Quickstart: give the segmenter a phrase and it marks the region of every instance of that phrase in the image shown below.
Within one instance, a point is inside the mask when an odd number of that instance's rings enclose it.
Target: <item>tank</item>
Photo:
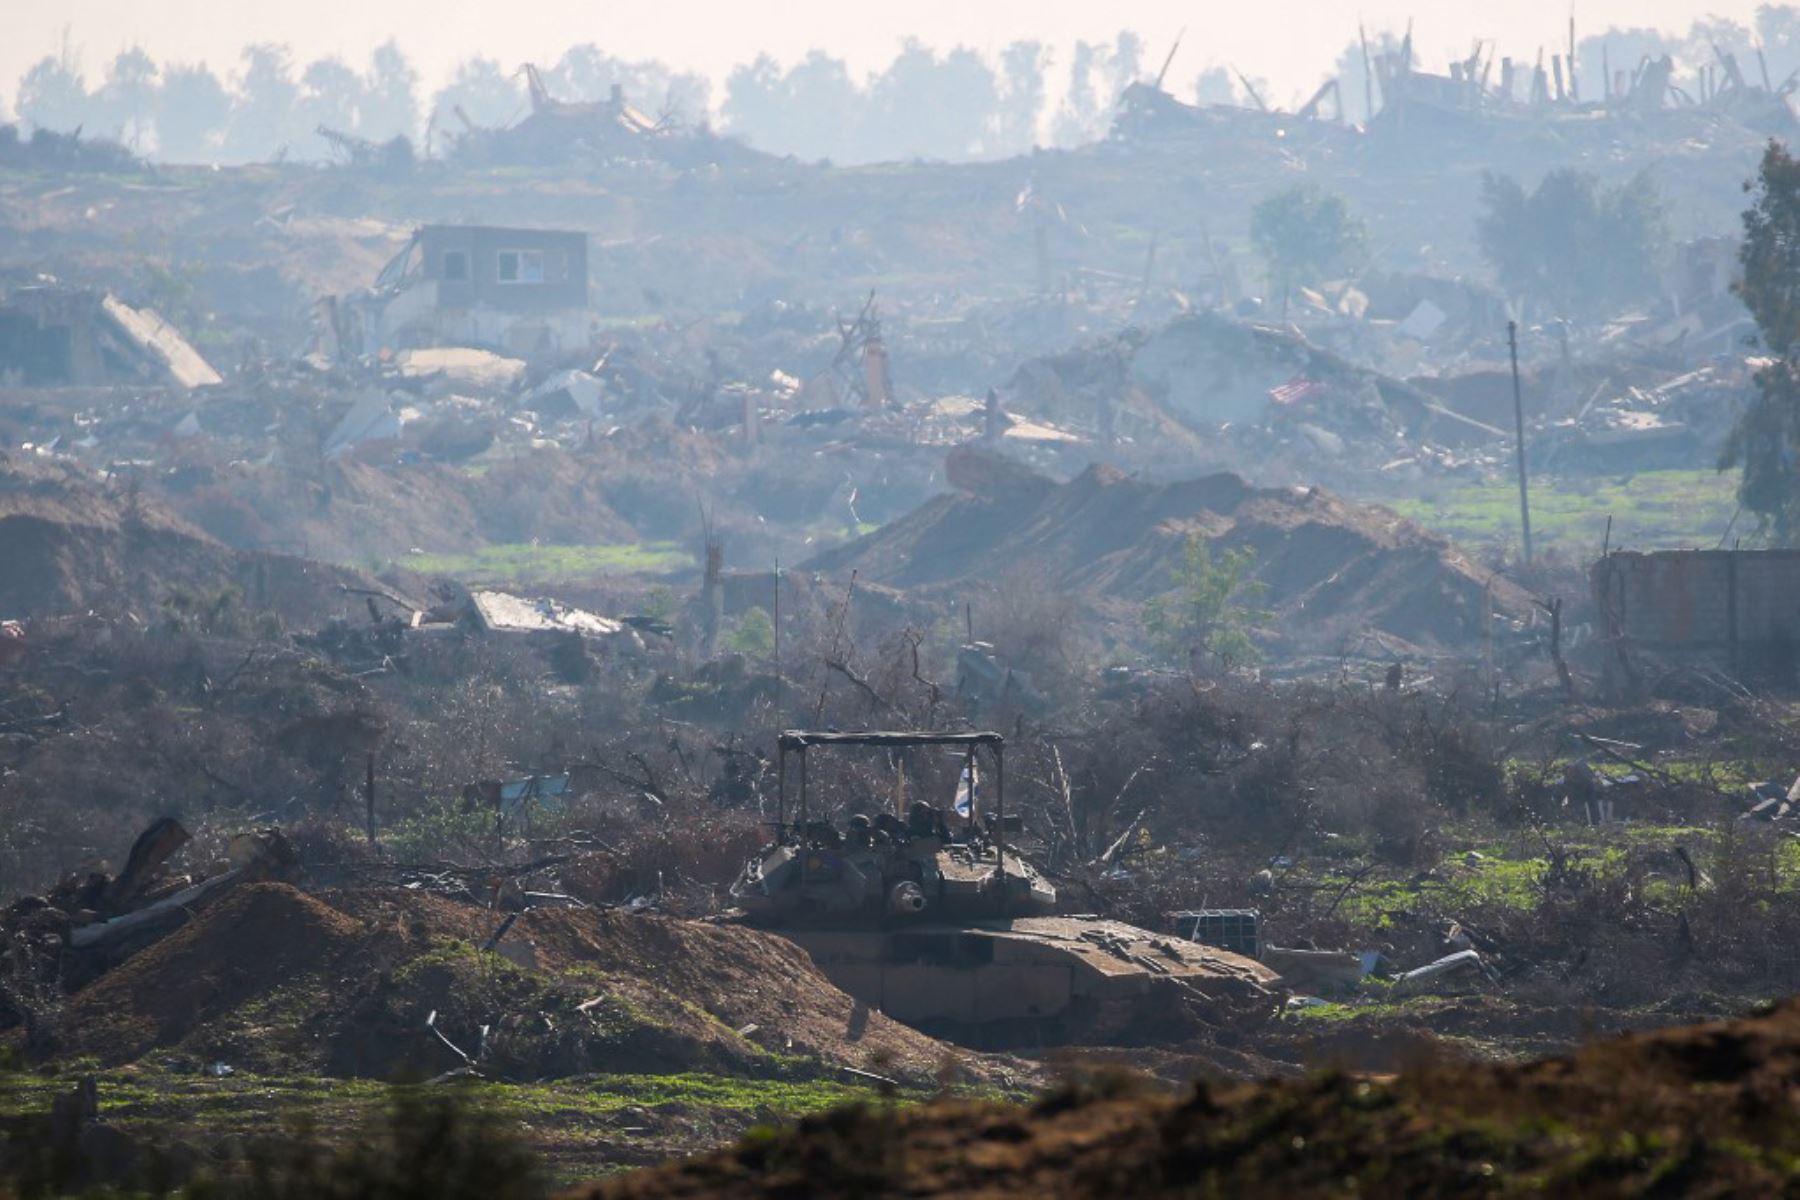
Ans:
[[[774,840],[746,864],[730,890],[742,922],[769,929],[801,945],[833,983],[874,1010],[952,1040],[983,1048],[1070,1041],[1113,1042],[1180,1035],[1172,1024],[1252,1019],[1273,1009],[1273,973],[1254,960],[1214,947],[1091,916],[1058,915],[1056,890],[1006,842],[1018,823],[1004,811],[1004,740],[998,733],[836,732],[788,731],[780,736],[780,796]],[[934,747],[961,749],[967,754],[954,800],[942,808],[918,800],[899,813],[852,817],[844,828],[811,816],[807,785],[808,753],[821,747]],[[789,758],[797,758],[798,802],[789,811]]]
[[[754,923],[783,927],[872,927],[925,920],[963,920],[1053,913],[1057,893],[1028,863],[1014,855],[1003,860],[993,844],[979,834],[969,839],[899,832],[889,841],[886,830],[810,831],[771,846],[747,864],[731,890],[734,901]]]
[[[780,737],[779,792],[775,841],[746,864],[730,892],[749,922],[781,928],[841,927],[879,929],[918,923],[1017,917],[1054,913],[1057,893],[1029,863],[1007,851],[1005,835],[1017,823],[1004,812],[1004,740],[996,733],[821,732],[788,731]],[[810,815],[807,781],[807,751],[822,746],[880,747],[891,751],[925,747],[961,748],[966,754],[955,799],[947,809],[916,800],[903,812],[853,815],[844,829]],[[799,796],[791,815],[788,800],[789,757],[798,755]],[[986,812],[987,779],[992,778],[993,812]]]

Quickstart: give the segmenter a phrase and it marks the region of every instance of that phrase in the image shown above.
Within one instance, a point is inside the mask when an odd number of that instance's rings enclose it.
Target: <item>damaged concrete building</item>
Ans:
[[[591,320],[588,305],[588,241],[585,232],[460,225],[426,225],[417,230],[408,245],[383,270],[370,293],[352,303],[357,326],[339,333],[359,338],[364,351],[446,345],[482,346],[525,355],[554,353],[588,343]]]
[[[0,300],[0,385],[33,387],[146,385],[187,389],[217,385],[223,379],[178,330],[151,309],[133,307],[109,292],[47,284],[16,289]]]

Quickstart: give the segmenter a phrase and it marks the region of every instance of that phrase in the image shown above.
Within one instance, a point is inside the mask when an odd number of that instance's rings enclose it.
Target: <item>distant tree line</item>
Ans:
[[[1040,43],[1025,41],[1006,47],[996,64],[963,47],[940,55],[916,40],[909,40],[889,68],[862,85],[853,78],[844,62],[816,51],[786,70],[765,55],[729,75],[720,115],[724,127],[765,150],[836,161],[994,158],[1027,152],[1039,142],[1039,121],[1046,103],[1050,55]],[[1078,46],[1069,74],[1069,102],[1056,115],[1057,137],[1072,145],[1104,134],[1118,91],[1137,76],[1140,44],[1132,34],[1121,34],[1115,47]]]
[[[640,109],[692,123],[711,122],[770,152],[847,162],[926,158],[956,160],[1012,156],[1044,142],[1074,146],[1105,135],[1120,93],[1144,73],[1144,45],[1134,34],[1122,33],[1112,43],[1077,43],[1061,81],[1062,100],[1051,107],[1052,55],[1042,44],[1025,40],[1005,48],[994,61],[964,47],[941,53],[911,39],[885,70],[858,80],[843,60],[815,51],[787,68],[765,55],[732,71],[717,106],[709,79],[653,61],[626,61],[589,44],[572,46],[554,63],[538,64],[553,96],[570,101],[604,99],[616,85]],[[376,142],[405,135],[430,153],[466,123],[491,127],[516,121],[530,110],[523,68],[478,55],[461,63],[439,91],[425,95],[418,71],[391,40],[358,66],[332,56],[301,65],[284,44],[246,46],[232,72],[221,74],[204,64],[158,63],[137,47],[118,54],[91,88],[70,49],[41,59],[21,77],[13,100],[17,116],[26,126],[114,139],[139,153],[164,161],[227,163],[327,157],[331,147],[315,132],[321,126]]]
[[[234,163],[284,158],[319,159],[331,153],[318,127],[379,142],[402,136],[418,142],[438,130],[460,129],[464,118],[478,125],[506,124],[523,116],[530,106],[522,73],[481,56],[464,61],[440,91],[423,98],[418,72],[395,42],[378,46],[361,69],[332,56],[300,66],[284,44],[257,44],[244,48],[234,74],[225,79],[205,64],[157,63],[140,48],[120,52],[107,67],[99,85],[89,90],[70,51],[41,59],[20,80],[14,108],[28,126],[114,139],[144,155],[164,161]],[[616,60],[590,44],[573,47],[543,73],[553,92],[570,99],[605,96],[616,83],[638,99],[648,98],[699,119],[709,108],[709,84],[701,76],[676,73],[659,63]]]
[[[568,100],[601,99],[617,84],[637,107],[695,123],[707,121],[761,149],[811,160],[858,162],[926,158],[952,161],[1012,156],[1041,145],[1074,146],[1104,137],[1126,86],[1155,79],[1169,50],[1123,31],[1110,41],[1076,43],[1063,58],[1038,41],[1018,41],[991,57],[963,47],[942,52],[910,39],[885,69],[859,78],[842,59],[817,50],[786,67],[765,54],[731,71],[719,96],[708,78],[654,61],[625,61],[592,44],[570,46],[555,63],[538,63],[553,94]],[[377,142],[405,135],[429,153],[465,120],[487,127],[516,120],[530,108],[521,65],[472,56],[431,94],[399,46],[390,40],[359,65],[332,56],[301,64],[284,44],[247,45],[232,70],[220,72],[205,64],[155,61],[141,48],[122,51],[91,81],[68,47],[35,63],[18,82],[12,108],[25,126],[111,138],[154,159],[195,163],[325,158],[330,148],[315,132],[320,125]],[[1632,72],[1645,58],[1669,55],[1689,70],[1716,62],[1717,49],[1735,54],[1753,78],[1765,65],[1775,86],[1800,68],[1800,5],[1764,5],[1750,26],[1711,16],[1695,22],[1684,36],[1647,29],[1612,29],[1580,41],[1577,55],[1585,100],[1599,98],[1605,70]],[[1270,83],[1212,64],[1196,74],[1164,81],[1177,98],[1201,104],[1295,106],[1307,97],[1275,94]],[[1365,44],[1360,37],[1345,48],[1335,64],[1346,118],[1361,121],[1380,92],[1365,85]],[[1397,51],[1400,39],[1386,31],[1368,36],[1369,56]]]

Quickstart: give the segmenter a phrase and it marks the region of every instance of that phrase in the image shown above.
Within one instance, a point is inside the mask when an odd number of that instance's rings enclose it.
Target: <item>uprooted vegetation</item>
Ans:
[[[1739,818],[1743,805],[1717,754],[1741,772],[1780,761],[1788,733],[1745,712],[1732,743],[1679,751],[1686,764],[1660,779],[1629,785],[1631,825],[1590,827],[1568,774],[1572,745],[1552,736],[1527,752],[1529,727],[1505,737],[1475,714],[1433,697],[1338,689],[1295,689],[1274,698],[1221,690],[1162,693],[1155,703],[1118,716],[1091,745],[1057,748],[1040,790],[1054,797],[1036,811],[1066,863],[1072,859],[1095,901],[1147,925],[1178,909],[1260,908],[1269,937],[1285,945],[1370,949],[1395,964],[1418,965],[1459,946],[1478,948],[1499,982],[1463,1004],[1472,1018],[1460,1028],[1488,1050],[1551,1044],[1580,1032],[1550,1014],[1585,1005],[1591,1027],[1617,1027],[1695,1015],[1724,1014],[1799,985],[1778,949],[1794,932],[1786,918],[1800,866],[1780,832]],[[1383,1007],[1385,988],[1372,978],[1342,1015],[1367,1004],[1375,1027],[1449,1030],[1458,1021],[1421,1019]]]
[[[580,1196],[657,1198],[796,1194],[953,1195],[1002,1191],[1058,1196],[1191,1195],[1196,1187],[1309,1194],[1380,1190],[1419,1194],[1723,1195],[1773,1193],[1792,1183],[1794,1147],[1785,1094],[1792,1087],[1797,1014],[1791,1004],[1749,1019],[1595,1043],[1570,1056],[1517,1064],[1475,1064],[1427,1054],[1397,1076],[1374,1077],[1331,1070],[1300,1080],[1243,1083],[1209,1081],[1174,1089],[1116,1070],[1077,1073],[1030,1105],[946,1099],[916,1107],[894,1094],[821,1111],[791,1097],[770,1095],[757,1111],[799,1117],[789,1128],[756,1125],[726,1151],[590,1184]],[[12,1118],[13,1131],[38,1140],[8,1146],[28,1187],[71,1187],[93,1182],[96,1146],[154,1189],[197,1175],[206,1194],[294,1196],[392,1194],[534,1196],[561,1167],[591,1163],[578,1150],[545,1163],[516,1132],[517,1099],[478,1087],[436,1092],[410,1088],[313,1098],[318,1116],[356,1122],[333,1135],[321,1120],[298,1124],[280,1141],[235,1132],[244,1106],[301,1094],[274,1081],[219,1080],[205,1089],[234,1101],[219,1119],[228,1146],[201,1160],[192,1147],[147,1141],[134,1111],[151,1105],[146,1091],[99,1101],[110,1136],[80,1144],[67,1117]],[[638,1105],[616,1106],[616,1082],[605,1082],[580,1101],[606,1141],[621,1138],[616,1116],[643,1123],[660,1104],[654,1091]],[[159,1074],[130,1082],[183,1106],[197,1085]],[[68,1095],[62,1113],[79,1112],[82,1090],[32,1084],[31,1096]],[[538,1110],[537,1138],[563,1124]],[[705,1093],[687,1084],[663,1095]]]

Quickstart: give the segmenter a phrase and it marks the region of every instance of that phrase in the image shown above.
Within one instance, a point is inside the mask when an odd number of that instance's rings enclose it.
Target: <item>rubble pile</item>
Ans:
[[[0,1193],[38,1141],[76,1162],[108,1138],[142,1163],[176,1102],[477,1079],[498,1113],[540,1116],[609,1171],[841,1102],[846,1079],[881,1106],[768,1132],[688,1167],[598,1185],[598,1194],[1694,1187],[1698,1178],[1769,1191],[1794,1173],[1784,1113],[1800,1008],[1564,1058],[1138,1095],[1072,1070],[1034,1110],[894,1103],[969,1084],[987,1096],[1041,1086],[1042,1062],[1079,1054],[1189,1080],[1297,1075],[1326,1061],[1391,1073],[1429,1035],[1492,1057],[1741,1011],[1799,987],[1800,865],[1784,851],[1800,798],[1792,596],[1800,554],[1642,549],[1629,506],[1671,513],[1658,544],[1713,534],[1731,482],[1712,470],[1766,367],[1738,287],[1739,241],[1779,207],[1778,153],[1749,216],[1742,196],[1768,138],[1792,136],[1794,80],[1757,82],[1723,43],[1689,87],[1657,54],[1578,82],[1574,23],[1548,63],[1498,59],[1485,41],[1441,75],[1416,60],[1411,34],[1360,47],[1366,113],[1332,79],[1295,110],[1193,103],[1138,79],[1136,42],[1079,55],[1059,138],[1097,88],[1118,94],[1090,145],[988,161],[843,167],[770,156],[615,88],[568,100],[526,65],[530,111],[501,125],[474,120],[482,73],[417,149],[319,125],[337,161],[156,167],[111,142],[0,125],[0,1080],[51,1100],[52,1115],[0,1114]],[[868,751],[835,778],[806,766],[809,747]],[[996,103],[1032,106],[1010,50]],[[157,1189],[81,1162],[83,1184]],[[1565,553],[1591,517],[1599,564]],[[100,1100],[124,1080],[156,1105]]]
[[[1630,383],[1616,391],[1601,384],[1572,416],[1541,420],[1534,426],[1543,470],[1572,474],[1692,467],[1716,460],[1744,401],[1753,393],[1752,377],[1763,361],[1755,357],[1704,366],[1645,386]]]
[[[708,128],[685,125],[669,115],[653,117],[631,105],[618,84],[603,101],[568,101],[553,96],[535,65],[524,66],[529,85],[531,112],[514,124],[493,128],[475,125],[463,114],[464,129],[456,135],[452,153],[459,162],[471,167],[538,165],[581,168],[649,161],[686,169],[712,165],[755,165],[768,157],[736,140],[718,136]]]
[[[1165,476],[1195,466],[1255,462],[1260,480],[1324,483],[1369,496],[1397,494],[1427,478],[1497,478],[1512,468],[1515,437],[1511,378],[1505,368],[1466,358],[1457,372],[1402,379],[1359,365],[1368,355],[1328,351],[1330,327],[1275,326],[1212,313],[1184,317],[1154,331],[1134,331],[1024,363],[1001,392],[1007,410],[1053,423],[1114,461]],[[1711,467],[1761,359],[1742,355],[1703,360],[1620,346],[1607,357],[1542,362],[1524,369],[1525,425],[1537,469],[1568,478],[1635,469]],[[1491,327],[1480,333],[1488,352],[1495,346]]]
[[[1512,388],[1503,360],[1503,302],[1483,285],[1400,269],[1299,290],[1277,320],[1271,306],[1097,280],[1028,298],[870,293],[842,310],[771,295],[733,317],[598,325],[587,273],[601,255],[582,231],[428,224],[417,228],[365,288],[331,291],[314,306],[310,345],[293,359],[258,351],[221,375],[167,324],[106,294],[100,308],[139,353],[124,377],[85,370],[54,387],[22,357],[0,413],[0,436],[21,449],[144,483],[190,521],[233,546],[362,563],[472,554],[490,546],[693,543],[705,506],[744,557],[791,560],[912,510],[938,489],[942,448],[982,441],[1061,479],[1100,461],[1167,480],[1231,468],[1265,483],[1322,484],[1355,496],[1394,498],[1432,479],[1497,480],[1514,462]],[[1546,324],[1522,330],[1525,426],[1537,468],[1563,474],[1711,465],[1757,361],[1714,333],[1743,325],[1717,246],[1698,241],[1685,248],[1669,297],[1605,325]],[[392,227],[289,214],[281,231],[343,239],[342,258],[392,244]],[[42,288],[13,294],[42,321]],[[671,478],[704,497],[697,506],[674,494]]]

